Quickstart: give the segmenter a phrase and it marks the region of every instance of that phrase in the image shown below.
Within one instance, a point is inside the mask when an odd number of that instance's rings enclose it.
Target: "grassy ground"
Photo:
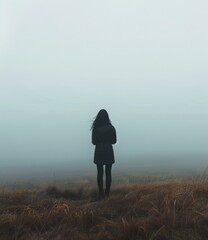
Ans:
[[[79,240],[132,240],[136,239],[143,240],[174,240],[178,239],[191,240],[203,240],[208,239],[208,181],[178,181],[166,183],[165,182],[157,183],[123,184],[112,188],[111,194],[109,199],[99,200],[97,194],[97,188],[86,186],[75,188],[62,188],[51,187],[41,190],[32,190],[22,189],[10,190],[2,189],[0,192],[0,239],[5,240],[38,240],[49,239],[60,240],[64,239]]]

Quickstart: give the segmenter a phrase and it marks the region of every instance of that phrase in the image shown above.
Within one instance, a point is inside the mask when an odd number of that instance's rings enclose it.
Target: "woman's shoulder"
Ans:
[[[114,125],[110,124],[105,126],[109,129],[113,129],[114,130],[115,129]]]
[[[115,130],[115,128],[112,124],[111,127],[111,128]]]
[[[114,126],[113,125],[109,125],[109,128],[108,128],[110,132],[115,132],[116,130]]]

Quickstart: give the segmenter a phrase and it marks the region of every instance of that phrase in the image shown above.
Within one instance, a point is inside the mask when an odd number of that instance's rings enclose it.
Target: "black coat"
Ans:
[[[114,153],[113,149],[112,144],[115,144],[117,140],[115,128],[111,125],[108,125],[104,126],[98,127],[92,130],[92,144],[96,145],[94,155],[94,163],[97,164],[113,164],[115,161],[114,157]]]

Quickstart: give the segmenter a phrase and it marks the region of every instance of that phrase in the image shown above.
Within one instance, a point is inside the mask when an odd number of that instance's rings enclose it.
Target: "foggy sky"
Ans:
[[[90,1],[82,0],[71,1],[63,0],[56,1],[52,0],[1,0],[0,5],[0,124],[1,128],[0,139],[0,160],[2,164],[15,165],[22,163],[46,163],[68,161],[74,161],[92,164],[94,148],[91,143],[91,136],[90,127],[95,116],[100,109],[104,108],[108,111],[113,124],[117,128],[118,142],[115,148],[116,160],[119,164],[119,158],[137,158],[141,155],[168,154],[208,154],[207,145],[208,100],[207,96],[208,80],[208,17],[207,13],[208,5],[207,0],[177,0],[173,1],[159,0],[125,0]]]

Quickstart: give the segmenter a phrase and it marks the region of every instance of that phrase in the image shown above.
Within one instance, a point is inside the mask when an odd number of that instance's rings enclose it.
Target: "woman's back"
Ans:
[[[101,143],[106,143],[115,144],[116,142],[116,133],[115,128],[111,125],[103,125],[105,126],[95,127],[97,128],[93,129],[92,136],[92,143],[95,145],[97,145]]]

